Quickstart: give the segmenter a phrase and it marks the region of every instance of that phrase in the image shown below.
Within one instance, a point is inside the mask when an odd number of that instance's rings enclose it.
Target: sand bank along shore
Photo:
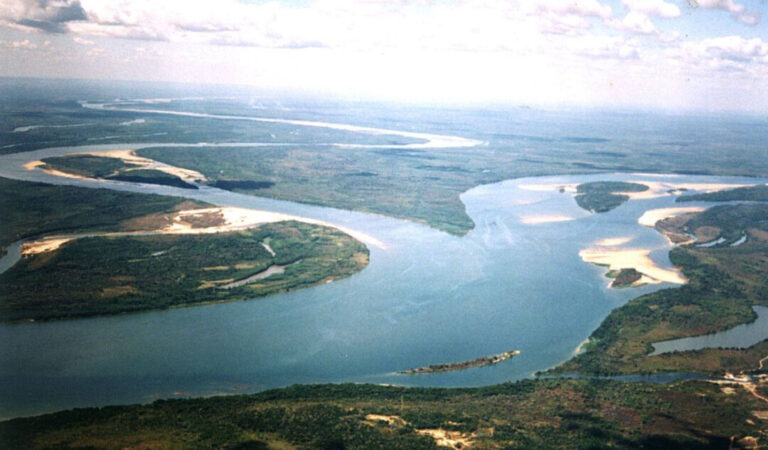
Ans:
[[[171,216],[168,225],[159,229],[122,232],[88,233],[88,236],[116,236],[158,234],[207,234],[227,232],[247,229],[263,224],[290,220],[335,228],[368,245],[372,245],[385,250],[387,246],[381,241],[370,235],[338,226],[322,221],[268,211],[231,207],[215,207],[209,208],[179,211]],[[22,245],[21,253],[25,256],[47,252],[55,250],[76,237],[59,238],[55,235],[35,241],[27,242]]]
[[[638,220],[638,224],[648,227],[654,227],[658,221],[668,218],[678,216],[684,214],[703,211],[705,207],[672,207],[670,208],[662,208],[646,211]]]
[[[158,162],[154,160],[142,157],[136,155],[134,150],[124,150],[98,151],[73,153],[65,156],[77,156],[88,155],[92,156],[119,159],[126,163],[135,166],[130,168],[124,169],[124,172],[129,172],[133,170],[156,170],[179,178],[186,182],[191,183],[207,181],[206,177],[199,172],[193,170],[181,168]],[[25,169],[30,170],[34,170],[39,169],[48,174],[59,177],[89,180],[90,178],[57,170],[43,167],[46,164],[42,161],[32,161],[24,164]]]
[[[267,223],[291,220],[335,228],[366,244],[375,246],[382,249],[386,249],[386,245],[381,241],[371,235],[323,221],[297,216],[261,210],[256,210],[232,207],[218,207],[213,208],[182,211],[176,214],[169,226],[159,232],[166,233],[195,233],[199,234],[224,232],[244,229]],[[221,216],[221,222],[205,227],[195,226],[196,219],[203,218],[207,216]]]
[[[662,182],[651,180],[627,180],[634,183],[643,184],[648,186],[648,190],[641,192],[623,192],[622,194],[629,196],[631,200],[652,199],[667,196],[679,195],[682,191],[696,191],[700,193],[710,192],[747,186],[743,184],[711,183]]]

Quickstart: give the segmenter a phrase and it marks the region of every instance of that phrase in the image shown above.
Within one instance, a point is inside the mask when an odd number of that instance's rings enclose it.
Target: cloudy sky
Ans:
[[[265,88],[298,89],[356,98],[408,101],[576,105],[715,110],[768,111],[768,7],[765,0],[292,0],[0,0],[0,76],[19,76],[250,84]]]

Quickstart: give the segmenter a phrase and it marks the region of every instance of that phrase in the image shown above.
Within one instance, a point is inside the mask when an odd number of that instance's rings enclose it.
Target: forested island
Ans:
[[[609,211],[619,206],[628,200],[630,196],[620,193],[637,192],[642,192],[648,190],[648,186],[642,184],[626,182],[606,181],[581,183],[577,187],[576,203],[585,210],[597,213],[601,213]]]
[[[80,177],[163,185],[187,189],[198,189],[196,185],[182,179],[175,174],[153,168],[151,164],[138,158],[125,160],[117,157],[92,155],[93,154],[76,154],[66,156],[46,158],[41,161],[43,170],[55,171]]]

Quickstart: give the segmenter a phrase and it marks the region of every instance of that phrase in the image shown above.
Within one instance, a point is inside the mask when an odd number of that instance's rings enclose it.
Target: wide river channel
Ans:
[[[0,177],[189,197],[220,205],[268,210],[326,221],[374,236],[383,246],[370,245],[371,264],[357,275],[333,283],[255,300],[111,317],[0,326],[0,418],[35,414],[74,407],[143,402],[163,398],[257,391],[299,383],[360,382],[423,386],[478,386],[525,378],[568,359],[611,310],[644,293],[674,285],[660,284],[628,289],[609,289],[605,269],[582,261],[579,252],[606,238],[626,238],[623,247],[653,249],[651,256],[661,267],[668,267],[669,241],[655,230],[638,224],[638,219],[646,210],[679,206],[673,194],[629,202],[605,214],[591,214],[577,206],[572,195],[551,186],[602,180],[624,180],[641,182],[754,184],[765,180],[725,177],[665,176],[637,174],[611,174],[519,179],[473,188],[460,197],[477,227],[464,237],[455,237],[418,224],[381,216],[260,198],[206,187],[196,191],[167,187],[58,178],[22,168],[25,162],[84,150],[80,147],[42,150],[0,157]],[[395,372],[442,362],[458,362],[509,350],[522,350],[520,355],[496,365],[453,373],[402,375]],[[98,150],[150,147],[145,144],[98,146]]]

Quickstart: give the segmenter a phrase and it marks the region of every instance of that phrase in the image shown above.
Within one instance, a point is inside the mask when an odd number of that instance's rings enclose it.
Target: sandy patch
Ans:
[[[431,437],[434,439],[437,446],[447,447],[455,449],[470,447],[473,443],[466,434],[455,431],[449,431],[442,429],[418,429],[415,431],[419,434]]]
[[[568,221],[575,220],[575,218],[570,216],[553,214],[551,215],[543,214],[538,215],[533,215],[521,216],[520,219],[521,223],[532,225],[548,223]]]
[[[407,424],[405,420],[398,416],[394,416],[377,414],[367,414],[365,417],[367,422],[368,421],[374,424],[380,422],[385,422],[390,425],[397,426],[403,426]]]
[[[586,262],[606,266],[611,270],[620,270],[624,268],[633,268],[644,276],[636,283],[641,284],[656,284],[664,282],[676,284],[684,284],[688,281],[678,270],[661,268],[649,257],[651,250],[647,249],[620,249],[591,248],[580,251],[579,256]]]
[[[664,219],[688,213],[696,212],[700,212],[704,210],[704,207],[673,207],[669,208],[662,208],[646,211],[638,220],[638,224],[648,227],[654,227],[657,222]]]
[[[26,170],[31,171],[45,164],[41,161],[37,160],[38,161],[31,161],[24,164],[23,166]]]
[[[58,249],[64,244],[73,239],[67,238],[57,238],[55,239],[48,239],[39,241],[23,243],[21,247],[21,254],[24,256],[28,256],[52,251]]]
[[[67,178],[86,180],[89,180],[89,178],[53,169],[43,168],[46,164],[42,161],[36,160],[38,161],[31,161],[24,164],[23,167],[27,170],[32,171],[38,169],[50,175],[58,177]]]
[[[603,239],[594,243],[594,245],[603,247],[607,247],[620,246],[629,242],[635,238],[633,237],[618,237],[616,238],[609,238]]]
[[[756,239],[763,241],[768,241],[768,232],[759,229],[753,228],[748,229],[748,230],[751,236],[755,238]]]

